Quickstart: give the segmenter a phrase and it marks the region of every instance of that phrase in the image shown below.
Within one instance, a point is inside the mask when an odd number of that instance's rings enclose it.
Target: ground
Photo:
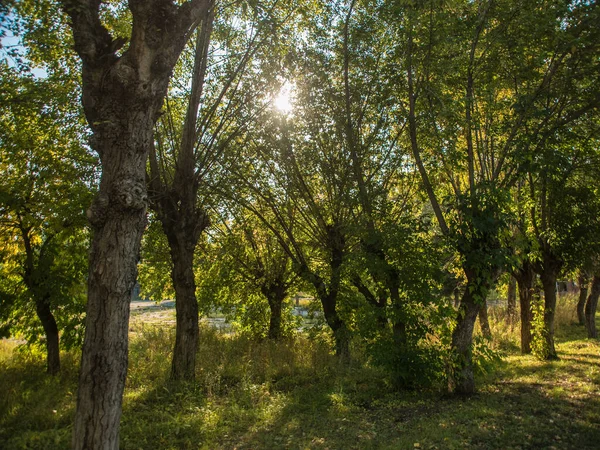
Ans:
[[[467,398],[450,397],[437,389],[422,391],[398,391],[391,386],[382,372],[362,364],[340,366],[332,356],[326,342],[301,336],[281,343],[262,342],[217,331],[203,325],[196,383],[174,384],[167,380],[172,333],[157,314],[169,314],[168,308],[162,311],[152,308],[147,311],[133,311],[130,367],[125,395],[121,431],[121,449],[465,449],[600,449],[600,342],[586,339],[583,327],[572,324],[562,325],[557,336],[560,361],[544,362],[519,354],[510,343],[505,343],[502,361],[493,362],[477,379],[478,394]],[[75,401],[78,354],[63,354],[63,373],[56,378],[44,375],[44,361],[39,355],[14,352],[14,343],[4,341],[0,346],[0,449],[68,449]]]

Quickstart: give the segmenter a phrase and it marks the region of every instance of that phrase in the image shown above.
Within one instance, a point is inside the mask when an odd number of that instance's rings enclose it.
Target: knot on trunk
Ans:
[[[144,183],[128,179],[118,181],[115,185],[113,193],[113,199],[118,203],[121,208],[126,209],[140,210],[146,208],[148,200],[147,194]]]
[[[87,217],[91,225],[96,228],[101,227],[105,223],[107,215],[107,210],[109,202],[108,197],[103,194],[99,194],[94,200],[91,205],[86,212]]]

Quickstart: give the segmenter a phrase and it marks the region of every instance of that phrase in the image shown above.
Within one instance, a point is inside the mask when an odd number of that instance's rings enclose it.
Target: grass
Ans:
[[[396,391],[390,386],[384,373],[358,359],[352,366],[340,366],[332,355],[326,339],[299,337],[281,343],[257,342],[243,336],[224,334],[206,326],[202,326],[196,383],[171,383],[168,374],[173,334],[171,329],[137,321],[133,324],[129,371],[124,401],[121,431],[121,449],[425,449],[596,449],[600,440],[600,342],[586,339],[584,328],[573,324],[572,303],[562,301],[557,311],[557,348],[561,357],[559,361],[544,362],[518,354],[518,325],[512,330],[502,322],[500,313],[491,311],[495,348],[503,350],[505,357],[486,374],[479,374],[477,394],[469,398],[452,398],[438,391]],[[42,356],[15,352],[14,344],[4,340],[0,345],[0,449],[68,449],[74,410],[78,354],[63,354],[63,373],[57,377],[45,376]]]

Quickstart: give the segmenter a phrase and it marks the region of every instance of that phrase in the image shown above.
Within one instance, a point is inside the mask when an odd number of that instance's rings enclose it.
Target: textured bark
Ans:
[[[535,274],[532,265],[526,260],[521,267],[513,274],[518,284],[518,288],[520,307],[521,331],[521,353],[526,354],[531,353],[532,331],[532,322],[533,318],[532,307],[532,300],[534,293],[534,282]]]
[[[326,322],[331,329],[334,335],[336,355],[342,360],[346,360],[350,358],[349,345],[349,332],[346,326],[337,313],[337,292],[326,292],[321,291],[321,293],[317,292],[319,299],[321,302]]]
[[[588,338],[592,338],[597,339],[598,337],[595,320],[598,302],[600,295],[600,276],[595,275],[592,282],[589,296],[586,303],[585,308],[585,325],[587,330]]]
[[[491,328],[490,326],[488,314],[488,308],[487,301],[482,304],[478,314],[479,322],[482,334],[485,338],[491,340],[492,338]]]
[[[59,337],[59,333],[56,321],[51,311],[48,299],[43,299],[36,302],[36,313],[42,324],[45,333],[46,339],[47,365],[47,374],[56,375],[60,370],[60,360]]]
[[[474,298],[468,282],[459,306],[457,325],[452,335],[451,347],[456,359],[454,365],[449,372],[448,386],[450,391],[457,394],[471,394],[475,392],[475,387],[472,360],[472,338],[474,327],[481,305]]]
[[[515,321],[516,317],[516,296],[517,286],[516,279],[512,275],[509,280],[508,286],[507,301],[507,317],[509,324],[513,325]]]
[[[171,72],[183,48],[200,17],[210,5],[207,0],[193,0],[178,6],[170,0],[130,0],[128,4],[133,16],[133,23],[130,46],[121,54],[117,53],[126,41],[113,38],[100,21],[100,2],[88,0],[63,0],[62,4],[71,21],[76,51],[82,60],[82,100],[86,117],[93,133],[90,144],[100,157],[102,170],[98,194],[87,214],[93,231],[90,255],[86,327],[80,371],[78,396],[72,443],[74,449],[117,449],[119,445],[119,424],[122,398],[127,368],[129,304],[136,279],[141,237],[145,226],[147,199],[145,180],[146,160],[153,143],[153,129],[165,97]]]
[[[171,378],[178,380],[193,380],[195,376],[195,364],[199,338],[198,305],[195,292],[196,288],[193,266],[194,251],[197,242],[191,234],[186,234],[180,229],[177,233],[171,228],[165,227],[163,221],[163,228],[168,239],[173,267],[171,272],[176,298],[176,340],[172,359]]]
[[[580,291],[576,310],[577,310],[578,323],[581,325],[586,325],[585,308],[588,295],[588,288],[589,278],[585,273],[581,272],[579,275],[578,280]]]
[[[114,126],[120,122],[118,117],[112,118],[111,132],[95,132],[95,147],[103,157],[103,170],[99,194],[88,214],[94,230],[90,259],[86,329],[81,362],[77,408],[75,420],[73,446],[77,449],[116,449],[119,445],[119,423],[121,412],[121,403],[128,362],[128,336],[129,304],[136,279],[141,237],[145,226],[145,208],[146,198],[144,180],[145,154],[139,148],[147,145],[152,136],[153,115],[139,113],[128,118],[127,126],[120,129]]]

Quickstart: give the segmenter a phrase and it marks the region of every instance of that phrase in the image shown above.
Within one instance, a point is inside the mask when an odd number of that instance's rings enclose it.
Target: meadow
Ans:
[[[493,339],[489,346],[499,358],[483,366],[478,375],[478,393],[469,397],[448,396],[441,385],[417,391],[395,389],[384,372],[369,365],[356,344],[352,364],[340,364],[334,356],[327,338],[302,333],[281,342],[257,341],[243,335],[222,332],[208,325],[202,325],[196,382],[175,384],[168,379],[174,332],[169,322],[146,321],[143,314],[133,315],[131,325],[130,359],[121,426],[121,448],[126,449],[560,449],[598,449],[600,444],[600,341],[587,339],[584,328],[575,323],[573,298],[562,298],[557,311],[557,343],[560,360],[545,362],[518,353],[518,325],[507,326],[501,308],[490,309]],[[46,376],[41,354],[19,350],[15,341],[0,341],[0,449],[60,449],[69,448],[76,397],[79,353],[63,353],[63,367],[60,376]]]

